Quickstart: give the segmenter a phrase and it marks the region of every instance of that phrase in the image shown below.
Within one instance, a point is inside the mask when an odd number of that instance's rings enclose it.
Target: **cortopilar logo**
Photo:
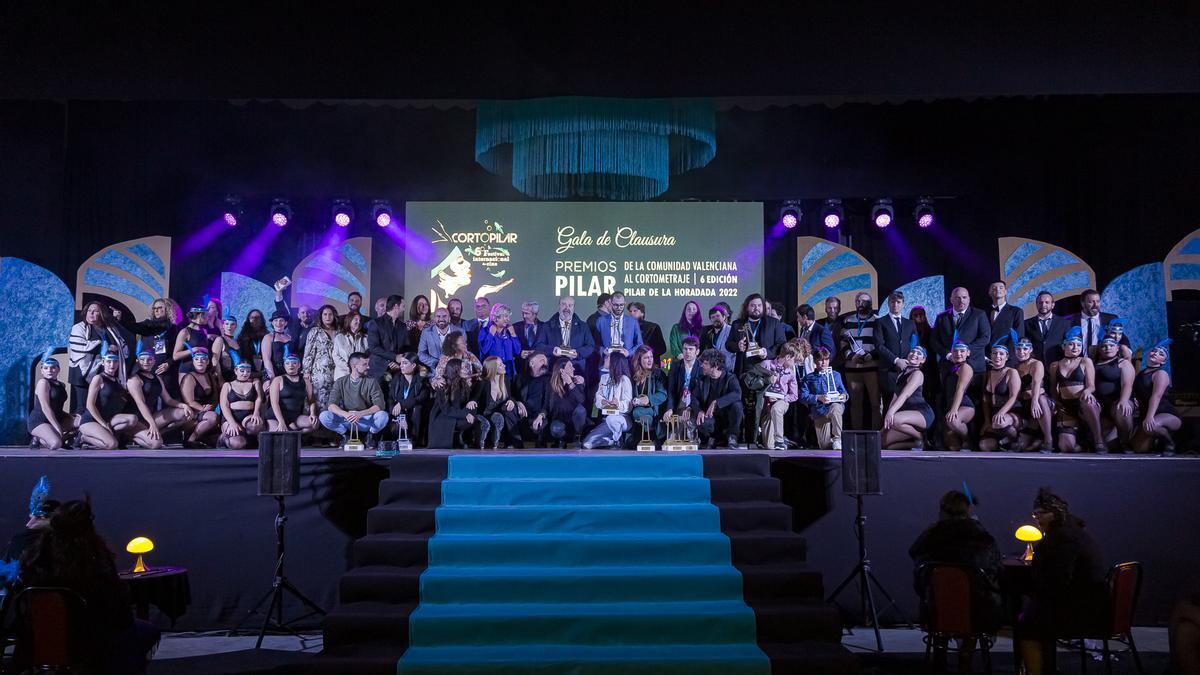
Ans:
[[[444,305],[452,297],[465,290],[472,297],[478,297],[498,292],[515,281],[515,277],[509,276],[507,269],[512,260],[512,251],[506,246],[518,243],[518,234],[507,230],[500,222],[487,219],[483,220],[483,230],[450,230],[439,218],[432,230],[435,236],[430,242],[435,245],[442,244],[452,246],[445,256],[431,269],[429,277],[436,288],[431,289],[430,298],[433,310]]]

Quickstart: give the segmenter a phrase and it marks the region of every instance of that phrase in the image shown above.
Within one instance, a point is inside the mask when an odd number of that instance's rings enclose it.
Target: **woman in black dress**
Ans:
[[[129,397],[119,377],[120,355],[109,350],[105,342],[101,349],[102,371],[94,376],[89,386],[86,407],[80,418],[80,435],[83,446],[109,450],[116,449],[122,441],[128,439],[145,430],[135,415],[124,412],[129,401]]]
[[[27,430],[32,435],[33,446],[53,450],[61,448],[66,444],[64,440],[76,432],[73,417],[65,412],[64,408],[68,398],[65,384],[59,381],[60,364],[53,356],[53,348],[48,348],[43,355],[39,369],[41,376],[35,386],[33,406],[27,419]]]
[[[1146,356],[1146,366],[1135,378],[1133,390],[1141,416],[1141,423],[1138,427],[1133,440],[1133,446],[1136,452],[1149,452],[1156,441],[1162,441],[1162,453],[1168,456],[1175,455],[1175,446],[1171,432],[1178,431],[1181,426],[1181,419],[1175,407],[1171,387],[1171,375],[1163,368],[1168,359],[1167,347],[1171,341],[1165,340],[1150,349]]]
[[[223,420],[218,446],[233,449],[243,449],[266,427],[262,414],[262,405],[263,401],[261,381],[254,379],[250,363],[235,359],[234,371],[236,380],[223,384],[220,395],[220,410]]]
[[[191,345],[207,348],[209,342],[207,333],[203,325],[205,310],[202,306],[193,306],[188,312],[186,325],[178,331],[174,344],[172,357],[177,365],[176,371],[182,375],[192,370],[192,354]]]
[[[429,446],[436,448],[452,448],[454,432],[459,432],[465,436],[466,432],[473,430],[477,432],[479,449],[484,449],[490,423],[481,416],[478,403],[472,396],[474,385],[471,370],[461,359],[451,358],[444,366],[443,376],[444,384],[436,393],[429,426]]]
[[[1020,376],[1016,370],[1008,365],[1009,350],[1006,345],[998,341],[992,345],[984,381],[983,403],[984,421],[979,445],[981,451],[1012,450],[1014,442],[1018,440],[1020,419],[1015,411],[1019,408]]]
[[[261,374],[263,367],[261,351],[262,340],[269,332],[263,313],[257,309],[252,309],[248,312],[238,337],[238,349],[239,355],[252,364],[254,374]]]
[[[1063,358],[1053,363],[1049,370],[1052,388],[1056,393],[1056,408],[1059,416],[1058,447],[1062,453],[1079,452],[1082,445],[1078,440],[1081,423],[1085,425],[1093,440],[1095,451],[1100,454],[1107,453],[1100,427],[1100,406],[1094,395],[1095,385],[1094,365],[1091,359],[1084,355],[1082,331],[1079,327],[1072,327],[1063,343]]]
[[[966,393],[974,373],[973,369],[967,361],[970,356],[970,347],[955,338],[943,377],[941,390],[947,395],[948,402],[947,411],[944,417],[945,425],[945,441],[947,449],[954,451],[963,450],[968,438],[968,426],[975,415],[975,404]]]
[[[1027,338],[1020,338],[1016,344],[1015,350],[1016,362],[1014,366],[1020,379],[1020,390],[1019,399],[1022,405],[1018,409],[1018,415],[1023,417],[1020,450],[1033,448],[1035,432],[1034,427],[1041,433],[1040,453],[1049,454],[1053,451],[1053,437],[1052,433],[1053,409],[1045,390],[1046,366],[1033,356],[1033,342]]]
[[[304,433],[311,432],[317,423],[316,403],[311,383],[301,375],[301,358],[291,352],[289,345],[284,345],[283,374],[271,380],[269,387],[269,402],[272,414],[269,420],[270,431],[300,431]]]
[[[1097,359],[1094,365],[1096,387],[1095,396],[1100,406],[1102,417],[1102,431],[1105,435],[1106,444],[1125,445],[1129,443],[1133,430],[1133,386],[1136,375],[1134,367],[1123,354],[1119,339],[1112,336],[1106,336],[1097,347]]]
[[[557,357],[552,367],[549,385],[545,398],[545,407],[539,415],[543,424],[539,425],[536,418],[532,426],[536,431],[544,425],[554,443],[558,445],[575,442],[583,433],[587,420],[587,414],[584,406],[586,385],[583,377],[575,373],[573,364],[567,357]]]
[[[221,381],[211,364],[209,350],[205,347],[189,347],[189,351],[192,355],[192,367],[190,371],[180,375],[180,387],[184,402],[191,408],[196,418],[196,425],[192,432],[184,441],[184,448],[211,448],[218,430],[219,418],[216,411],[221,385]]]
[[[914,343],[906,358],[907,364],[898,376],[896,384],[896,392],[884,416],[883,423],[882,446],[888,449],[910,449],[923,447],[925,434],[934,422],[934,414],[923,393],[924,373],[922,369],[927,357],[925,348],[916,343],[916,337],[914,334]]]
[[[166,389],[161,376],[156,373],[156,359],[153,347],[138,340],[136,351],[138,369],[126,384],[130,397],[130,405],[126,412],[138,415],[146,429],[134,437],[138,444],[150,449],[162,448],[162,432],[185,428],[193,422],[195,417],[191,409],[185,404],[174,399]]]
[[[236,319],[231,313],[227,313],[221,323],[219,335],[213,340],[211,353],[212,359],[219,371],[223,381],[232,381],[235,377],[233,370],[233,358],[230,352],[238,352],[239,344],[236,338],[238,324]]]
[[[283,347],[291,341],[291,336],[288,330],[290,315],[283,311],[276,309],[271,318],[271,333],[263,337],[260,343],[260,352],[263,360],[264,380],[269,380],[284,372],[284,352]]]

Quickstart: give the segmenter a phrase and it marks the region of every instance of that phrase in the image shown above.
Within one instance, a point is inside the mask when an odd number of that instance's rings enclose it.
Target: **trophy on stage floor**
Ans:
[[[762,358],[766,358],[767,354],[767,350],[756,342],[750,334],[748,323],[742,326],[743,339],[747,342],[747,347],[745,354],[747,358],[755,357]]]
[[[359,436],[357,423],[350,425],[349,433],[342,448],[345,452],[360,452],[364,450],[365,446]]]
[[[656,450],[655,444],[650,435],[649,426],[650,420],[644,416],[641,420],[642,434],[641,439],[637,445],[637,451],[642,452],[652,452]]]
[[[400,413],[396,418],[398,437],[395,448],[399,451],[409,451],[413,449],[412,441],[408,434],[408,426],[406,414]]]
[[[670,419],[666,421],[667,429],[667,439],[664,444],[665,451],[698,451],[698,444],[694,438],[694,427],[677,415],[673,415]]]

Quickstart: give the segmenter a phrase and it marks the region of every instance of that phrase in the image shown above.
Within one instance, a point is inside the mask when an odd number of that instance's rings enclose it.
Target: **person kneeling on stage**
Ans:
[[[487,436],[492,424],[480,414],[479,404],[473,397],[474,387],[472,369],[463,359],[453,358],[444,363],[442,386],[436,390],[429,426],[429,446],[433,448],[454,448],[454,432],[459,432],[465,441],[466,432],[474,430],[478,437],[477,447],[481,450],[485,449]]]
[[[368,449],[374,449],[376,442],[375,435],[387,427],[389,419],[383,394],[377,379],[367,377],[369,370],[368,354],[356,352],[349,357],[350,374],[337,379],[331,388],[328,409],[320,413],[319,420],[323,426],[343,436],[342,444],[352,425],[366,434],[365,444]]]
[[[1081,445],[1077,438],[1081,421],[1086,425],[1094,444],[1095,451],[1099,454],[1107,454],[1100,428],[1100,406],[1094,395],[1095,379],[1093,362],[1083,352],[1082,330],[1078,327],[1072,327],[1063,343],[1063,358],[1051,365],[1050,376],[1056,394],[1056,405],[1061,423],[1058,442],[1059,450],[1065,453],[1079,452]]]
[[[85,409],[80,420],[80,436],[84,447],[112,450],[131,438],[142,447],[149,447],[152,443],[143,426],[135,415],[124,412],[128,406],[129,396],[117,375],[120,367],[120,354],[109,351],[106,341],[101,348],[102,367],[101,372],[94,376],[89,385]]]
[[[206,347],[192,347],[185,342],[186,347],[192,356],[191,370],[180,374],[180,389],[184,401],[192,410],[196,418],[196,424],[191,433],[184,441],[184,448],[208,448],[218,431],[220,419],[216,409],[219,402],[220,380],[211,363],[209,351]]]
[[[744,409],[741,399],[741,388],[736,377],[726,369],[726,361],[724,355],[716,349],[707,349],[700,356],[702,378],[696,395],[692,397],[692,412],[699,434],[709,449],[715,448],[717,437],[726,436],[728,449],[738,449],[737,435],[744,416]]]
[[[429,397],[428,380],[418,372],[418,355],[413,352],[406,352],[399,361],[400,367],[397,375],[393,376],[389,389],[389,400],[393,402],[391,413],[412,443],[416,445],[421,436]],[[403,420],[398,419],[400,415],[404,416]]]
[[[1101,410],[1102,433],[1104,433],[1106,445],[1111,444],[1128,447],[1133,430],[1133,414],[1134,408],[1132,394],[1137,371],[1124,355],[1118,338],[1111,336],[1106,336],[1097,347],[1097,359],[1094,364],[1096,388],[1095,395]]]
[[[657,446],[663,435],[658,427],[658,420],[661,408],[668,399],[666,378],[657,366],[654,350],[648,343],[637,348],[630,360],[632,371],[631,383],[633,391],[632,408],[633,429],[640,440],[643,426],[649,430],[649,437],[655,439]]]
[[[820,449],[831,449],[840,451],[842,449],[841,438],[845,405],[849,397],[840,373],[833,370],[831,366],[831,354],[823,346],[813,352],[815,370],[802,383],[800,399],[810,409]]]
[[[763,391],[763,406],[759,419],[759,427],[763,447],[767,449],[787,450],[787,442],[784,430],[784,420],[790,405],[799,399],[799,387],[795,372],[796,361],[801,357],[800,339],[793,338],[779,347],[776,358],[761,362],[758,366],[770,374],[769,379]]]
[[[53,349],[49,348],[43,355],[40,366],[40,378],[35,386],[33,406],[27,420],[27,429],[32,436],[34,445],[51,450],[58,449],[67,444],[67,439],[76,432],[73,416],[66,413],[64,407],[67,401],[66,386],[58,380],[61,368],[59,362],[52,357]]]
[[[881,440],[882,447],[888,449],[910,449],[923,447],[926,433],[934,421],[934,414],[923,393],[924,375],[922,368],[928,356],[925,348],[919,345],[914,334],[911,347],[906,358],[906,364],[898,375],[895,386],[896,391],[884,415]]]
[[[1180,430],[1181,420],[1175,407],[1171,390],[1171,376],[1163,367],[1168,359],[1167,347],[1171,342],[1168,338],[1150,349],[1146,356],[1146,366],[1135,378],[1133,392],[1143,419],[1133,439],[1134,450],[1138,452],[1149,452],[1156,440],[1163,443],[1162,454],[1168,456],[1175,455],[1175,445],[1170,432]]]
[[[544,434],[546,419],[544,412],[548,398],[550,378],[549,369],[549,362],[545,354],[534,352],[524,361],[524,368],[514,384],[517,391],[516,396],[525,408],[527,414],[521,425],[522,438],[532,438],[538,447],[544,447]],[[533,426],[537,421],[537,428]]]
[[[943,364],[942,389],[948,403],[944,419],[946,425],[945,434],[946,448],[951,451],[968,450],[965,446],[969,437],[968,426],[975,415],[975,405],[966,392],[974,375],[974,370],[968,361],[971,355],[970,346],[956,338],[953,342],[949,357]]]
[[[126,411],[140,415],[146,427],[145,434],[146,447],[152,449],[162,448],[162,432],[185,428],[194,422],[195,417],[190,407],[183,403],[172,398],[165,387],[161,378],[156,372],[156,355],[151,345],[145,345],[138,339],[136,353],[138,369],[126,384],[131,400],[131,407]]]
[[[629,414],[633,397],[629,361],[622,352],[607,352],[604,358],[604,367],[606,371],[602,373],[594,399],[594,406],[601,411],[601,422],[589,432],[582,444],[584,449],[602,448],[620,445],[621,437],[631,426]]]
[[[234,361],[235,381],[224,383],[220,396],[220,408],[223,418],[223,422],[218,447],[225,447],[231,449],[243,449],[247,447],[251,437],[256,437],[266,426],[261,413],[262,399],[261,380],[252,379],[253,371],[252,364],[248,361],[241,361],[235,352],[229,352]]]
[[[489,356],[483,361],[483,376],[479,384],[475,397],[480,407],[480,415],[491,424],[490,448],[499,449],[502,431],[508,430],[510,440],[515,447],[522,448],[523,444],[519,427],[521,419],[527,417],[527,411],[523,403],[516,400],[508,384],[506,375],[507,365],[501,357]]]
[[[1016,363],[1015,367],[1021,383],[1020,399],[1022,404],[1020,411],[1023,418],[1021,443],[1019,449],[1023,451],[1032,447],[1033,427],[1038,427],[1042,437],[1040,452],[1044,454],[1051,454],[1053,446],[1052,428],[1053,410],[1044,387],[1046,369],[1044,364],[1033,356],[1033,342],[1028,338],[1020,338],[1015,347]]]
[[[1020,378],[1016,370],[1008,366],[1009,348],[998,340],[991,348],[987,371],[985,375],[983,397],[984,423],[979,444],[980,451],[1011,450],[1014,441],[1018,440],[1019,418],[1015,411],[1019,406]],[[1015,330],[1012,336],[1015,342]]]
[[[272,416],[268,421],[270,431],[277,432],[290,431],[311,432],[317,424],[316,401],[312,384],[301,375],[302,358],[291,351],[290,346],[284,344],[283,373],[271,380],[268,393]]]
[[[555,446],[572,442],[582,434],[587,420],[587,413],[583,405],[585,398],[584,391],[586,387],[584,378],[576,374],[574,362],[563,355],[555,359],[551,372],[543,410],[531,423],[531,428],[536,432],[546,429]]]

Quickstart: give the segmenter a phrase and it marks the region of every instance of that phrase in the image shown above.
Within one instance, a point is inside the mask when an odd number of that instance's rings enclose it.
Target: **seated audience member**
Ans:
[[[101,349],[102,370],[93,377],[89,386],[85,409],[80,418],[80,434],[82,444],[86,447],[111,450],[131,439],[143,447],[149,447],[149,438],[143,433],[145,429],[135,414],[125,413],[130,399],[123,382],[118,379],[120,356],[115,352],[108,351],[106,345]]]
[[[533,439],[539,448],[544,446],[546,417],[543,413],[547,403],[549,392],[550,374],[549,361],[545,355],[539,352],[534,352],[526,359],[524,370],[514,385],[517,391],[517,397],[527,411],[521,425],[521,438]],[[533,428],[536,421],[537,427]]]
[[[628,304],[628,315],[637,320],[641,335],[642,344],[651,347],[656,362],[666,354],[667,349],[661,328],[658,324],[646,319],[646,309],[643,302],[633,302]]]
[[[76,654],[83,660],[81,673],[139,673],[145,671],[150,653],[157,645],[161,632],[150,623],[134,619],[127,590],[119,578],[113,553],[95,530],[93,513],[89,501],[71,500],[61,504],[50,517],[50,525],[25,549],[20,562],[22,583],[29,587],[65,587],[81,595],[84,601],[80,629],[73,634],[84,643]],[[29,667],[28,654],[20,645],[13,657],[19,671]],[[33,636],[19,636],[19,644],[28,645]]]
[[[391,379],[388,400],[392,402],[391,414],[398,422],[414,445],[418,443],[424,430],[424,421],[428,411],[430,392],[427,379],[420,374],[417,353],[409,352],[401,356],[399,372]],[[399,420],[400,415],[404,416],[404,420]]]
[[[832,355],[822,347],[813,352],[815,370],[805,378],[801,386],[800,401],[809,407],[817,436],[818,446],[822,449],[842,450],[841,437],[843,425],[843,416],[848,395],[840,374],[831,368]],[[840,395],[841,400],[836,400],[836,395]]]
[[[1171,375],[1163,367],[1168,359],[1167,347],[1171,340],[1164,340],[1147,351],[1145,368],[1135,378],[1133,389],[1142,420],[1133,438],[1133,447],[1136,452],[1149,452],[1156,442],[1161,442],[1162,454],[1169,456],[1175,455],[1175,445],[1171,432],[1180,430],[1181,420],[1174,403],[1171,386]]]
[[[992,345],[987,370],[984,377],[983,406],[983,424],[979,445],[980,451],[1012,450],[1018,437],[1020,419],[1016,411],[1020,405],[1020,378],[1016,370],[1008,365],[1009,348],[999,341]]]
[[[61,503],[49,498],[50,487],[46,477],[42,475],[32,490],[29,502],[28,519],[24,527],[10,538],[0,558],[0,606],[4,606],[6,594],[9,590],[20,582],[20,560],[24,552],[49,528],[50,518]],[[0,623],[0,631],[7,627]],[[0,622],[5,621],[5,617],[0,616]]]
[[[1106,581],[1107,569],[1099,547],[1084,527],[1084,522],[1070,513],[1068,503],[1046,488],[1042,488],[1033,503],[1033,518],[1045,536],[1036,546],[1032,566],[1032,597],[1020,617],[1016,630],[1021,659],[1027,671],[1033,675],[1052,672],[1056,637],[1061,635],[1098,634],[1104,632],[1109,624],[1110,602]]]
[[[629,361],[625,355],[619,352],[606,352],[603,357],[604,371],[601,375],[594,399],[594,405],[600,412],[600,423],[588,433],[582,444],[584,449],[590,449],[616,446],[620,445],[622,434],[630,428],[630,408],[633,397]]]
[[[453,358],[446,362],[443,372],[443,385],[436,391],[429,425],[429,446],[435,448],[454,448],[454,432],[460,433],[466,446],[466,433],[473,430],[478,436],[477,447],[484,450],[491,423],[481,415],[478,402],[473,398],[474,380],[470,369],[460,358]]]
[[[1053,410],[1045,390],[1045,364],[1033,357],[1034,345],[1029,336],[1018,340],[1015,348],[1016,362],[1015,366],[1021,383],[1020,399],[1022,404],[1017,411],[1022,420],[1021,442],[1019,447],[1023,451],[1033,447],[1035,433],[1040,433],[1041,439],[1040,452],[1047,454],[1052,453],[1053,443],[1052,430]]]
[[[31,434],[33,447],[39,447],[52,450],[62,448],[76,431],[73,416],[64,411],[68,396],[66,386],[58,379],[61,368],[59,362],[52,356],[52,349],[47,349],[41,360],[39,371],[40,376],[35,386],[32,408],[27,419],[27,431]]]
[[[479,329],[479,356],[484,360],[490,357],[497,357],[504,366],[506,378],[513,379],[516,373],[516,360],[521,352],[521,344],[511,320],[511,311],[507,305],[499,303],[492,306],[488,323]],[[499,434],[500,429],[493,429],[493,434]]]
[[[507,430],[512,446],[520,448],[524,446],[520,433],[520,421],[528,415],[525,405],[517,399],[509,385],[505,365],[499,356],[488,356],[483,363],[483,375],[478,385],[476,398],[480,407],[480,415],[490,423],[491,427],[489,446],[493,449],[499,449],[503,432]],[[504,307],[498,304],[493,307]]]
[[[790,406],[799,399],[799,386],[795,372],[796,359],[801,358],[801,350],[798,339],[793,338],[779,347],[776,357],[764,361],[757,365],[769,374],[767,383],[763,391],[762,412],[759,419],[760,434],[765,449],[786,450],[787,444],[784,427],[785,417]]]
[[[923,389],[924,377],[923,367],[927,357],[926,349],[918,344],[914,336],[911,347],[906,357],[906,365],[900,372],[896,381],[896,391],[884,415],[881,440],[882,447],[889,449],[904,449],[923,448],[925,440],[925,435],[933,424],[934,414],[931,407],[924,397]]]
[[[142,438],[135,438],[141,447],[153,449],[161,448],[163,444],[162,433],[188,427],[195,419],[190,407],[172,397],[165,387],[161,377],[156,372],[156,356],[151,346],[144,344],[139,338],[135,351],[137,359],[137,369],[126,385],[130,398],[130,403],[126,412],[140,416],[145,430],[139,433]]]
[[[220,397],[220,409],[223,420],[218,446],[233,449],[245,449],[266,426],[262,413],[263,398],[261,381],[253,379],[251,363],[235,358],[235,380],[222,385]]]
[[[1175,604],[1169,621],[1168,636],[1173,672],[1182,675],[1200,675],[1200,593],[1192,593]]]
[[[559,446],[572,442],[581,436],[587,421],[587,413],[584,406],[586,384],[584,378],[577,374],[574,362],[566,357],[558,357],[554,361],[550,375],[544,409],[531,423],[533,430],[540,433],[544,428],[552,441]]]
[[[196,425],[189,436],[184,439],[184,448],[209,448],[214,446],[219,428],[220,418],[216,410],[219,400],[221,381],[215,369],[211,364],[209,350],[204,347],[189,347],[192,357],[192,368],[187,372],[180,372],[180,388],[184,403],[191,408],[196,419]]]
[[[980,632],[994,633],[1003,622],[1004,610],[1000,586],[1002,558],[994,537],[973,517],[971,498],[956,490],[945,493],[939,503],[939,520],[921,533],[909,549],[909,555],[915,564],[914,573],[926,563],[945,563],[963,565],[971,568],[974,585],[971,601],[974,626]],[[975,644],[973,640],[960,644],[958,672],[970,672],[970,664]],[[929,597],[918,576],[915,580],[915,588],[920,600],[922,617],[927,614]]]
[[[632,371],[631,381],[632,385],[632,412],[633,432],[637,440],[641,440],[643,425],[649,432],[649,437],[658,441],[662,436],[658,427],[660,412],[668,399],[666,378],[657,366],[656,355],[651,345],[643,343],[629,359]]]
[[[971,355],[970,345],[960,340],[954,340],[947,360],[943,362],[941,389],[944,393],[947,407],[943,420],[945,425],[944,440],[947,449],[952,451],[971,450],[966,446],[969,440],[968,426],[975,416],[975,405],[968,394],[968,389],[974,376],[974,369],[969,362]]]
[[[1133,386],[1136,376],[1136,370],[1127,358],[1123,357],[1120,343],[1112,336],[1106,336],[1097,347],[1097,359],[1094,363],[1095,380],[1096,384],[1095,395],[1101,411],[1101,427],[1106,446],[1113,445],[1126,448],[1125,452],[1133,452],[1129,445],[1133,429]]]
[[[552,363],[560,356],[569,356],[573,363],[573,370],[580,375],[584,372],[587,360],[591,357],[597,347],[591,330],[574,312],[575,302],[573,298],[566,296],[559,298],[559,312],[550,318],[540,340],[535,348],[545,354]],[[572,356],[565,350],[572,350],[576,353]]]
[[[1055,401],[1060,423],[1058,435],[1058,445],[1061,452],[1067,453],[1080,452],[1082,445],[1078,439],[1081,423],[1086,425],[1097,453],[1103,454],[1107,452],[1100,429],[1100,407],[1094,395],[1095,383],[1094,367],[1091,359],[1083,355],[1083,342],[1078,327],[1071,327],[1063,344],[1063,357],[1050,366],[1050,379],[1056,394]]]
[[[420,361],[431,374],[438,365],[442,354],[442,349],[446,339],[451,332],[462,332],[462,327],[450,324],[450,316],[447,308],[439,308],[434,312],[432,323],[425,328],[421,333],[419,342],[418,357]]]
[[[741,388],[736,377],[728,368],[725,356],[716,349],[707,349],[700,355],[701,381],[696,395],[692,397],[692,415],[701,438],[709,449],[715,448],[718,436],[725,438],[728,449],[738,449],[737,435],[741,427],[744,414]]]
[[[689,300],[685,304],[678,322],[672,325],[668,343],[668,355],[670,359],[677,360],[682,359],[683,340],[689,336],[697,339],[697,345],[703,331],[703,326],[700,307],[697,302]]]
[[[270,416],[268,420],[270,431],[298,431],[306,433],[313,431],[317,423],[316,399],[311,383],[301,376],[301,357],[293,353],[285,345],[284,366],[282,374],[271,381],[267,393]]]
[[[328,409],[320,413],[319,420],[323,426],[342,436],[343,445],[351,425],[355,425],[358,431],[366,433],[365,445],[373,450],[376,446],[376,435],[387,427],[389,419],[382,390],[377,379],[368,377],[370,368],[368,354],[356,353],[350,356],[350,374],[335,381],[330,392]]]

